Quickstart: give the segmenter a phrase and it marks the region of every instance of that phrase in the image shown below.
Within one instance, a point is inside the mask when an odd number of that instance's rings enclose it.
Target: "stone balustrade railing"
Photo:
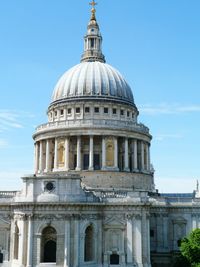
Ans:
[[[106,119],[90,119],[84,120],[75,119],[77,120],[59,121],[55,122],[51,122],[44,124],[41,125],[36,128],[36,132],[44,131],[44,130],[57,128],[63,128],[70,127],[68,128],[85,127],[93,127],[91,126],[100,127],[106,127],[110,128],[119,129],[121,128],[136,131],[143,133],[149,134],[149,128],[144,125],[140,123],[139,124],[131,121],[114,120]]]
[[[18,192],[19,191],[0,191],[0,198],[11,198],[15,197]]]
[[[92,193],[97,197],[101,199],[114,198],[126,198],[128,193],[127,191],[115,190],[108,190],[104,191],[100,190],[99,191],[94,189],[92,190],[86,189],[87,194],[88,193]]]

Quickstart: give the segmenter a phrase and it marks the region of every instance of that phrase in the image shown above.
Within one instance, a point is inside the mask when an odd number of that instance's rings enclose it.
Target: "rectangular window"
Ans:
[[[55,117],[57,117],[57,111],[54,112]]]
[[[94,109],[95,113],[99,113],[99,107],[95,107]]]
[[[62,108],[60,111],[60,115],[63,116],[64,114],[64,110]]]
[[[108,108],[106,106],[104,109],[104,113],[108,114]]]
[[[76,113],[80,113],[80,107],[77,107],[76,109]]]
[[[71,108],[68,108],[67,113],[70,114],[71,114]]]
[[[89,107],[85,107],[85,113],[89,113],[90,112],[90,108]]]
[[[115,108],[114,107],[112,112],[115,116],[117,113],[117,109]]]
[[[121,110],[120,113],[122,117],[124,114],[124,110]]]
[[[128,110],[127,112],[127,117],[131,116],[130,115],[130,112]]]

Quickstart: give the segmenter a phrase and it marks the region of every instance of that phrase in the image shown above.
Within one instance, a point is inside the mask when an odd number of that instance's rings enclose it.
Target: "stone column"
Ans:
[[[137,152],[137,141],[135,138],[134,143],[134,169],[137,170],[138,168]]]
[[[9,244],[10,236],[10,229],[6,229],[6,238],[5,251],[6,249],[4,257],[4,262],[8,262],[9,258],[9,253],[10,255],[9,251],[10,252]]]
[[[56,171],[58,167],[58,142],[57,138],[55,138],[54,153],[54,171]]]
[[[150,267],[151,267],[150,251],[150,215],[148,214],[146,214],[146,236],[147,244],[146,249],[147,249],[146,253],[147,261],[147,265],[145,266]]]
[[[142,255],[143,265],[144,267],[148,267],[148,240],[147,225],[147,221],[146,214],[147,213],[143,212],[142,217]]]
[[[18,258],[19,266],[23,266],[24,262],[23,263],[24,258],[23,258],[25,250],[24,249],[24,225],[25,221],[24,223],[25,216],[23,215],[19,222],[19,240],[18,255],[19,255]]]
[[[103,170],[106,169],[106,149],[105,138],[103,135],[102,140],[102,168]]]
[[[69,267],[70,265],[70,222],[68,219],[65,223],[65,234],[64,249],[64,267]]]
[[[69,137],[66,137],[65,142],[65,170],[68,171],[69,169]]]
[[[191,218],[192,216],[192,230],[196,230],[194,229],[198,228],[197,218],[195,214],[192,214]]]
[[[127,220],[127,262],[128,264],[133,263],[133,226],[132,217],[128,217]]]
[[[124,171],[128,171],[126,172],[130,171],[129,166],[129,158],[128,143],[128,138],[125,138],[125,150],[124,157],[125,161],[124,164],[125,162],[124,167]]]
[[[145,142],[141,141],[141,169],[144,170],[144,143]]]
[[[165,249],[168,249],[168,215],[166,214],[164,214],[163,221],[163,235],[164,239],[163,242],[164,240],[163,244]]]
[[[46,163],[45,172],[48,172],[50,169],[50,141],[48,138],[46,141]]]
[[[103,250],[103,241],[102,241],[103,239],[102,234],[103,236],[102,225],[102,221],[100,220],[98,220],[98,224],[97,237],[95,244],[96,246],[95,248],[97,256],[97,260],[98,266],[102,266]]]
[[[77,162],[76,171],[80,171],[81,169],[81,136],[78,136],[77,139]]]
[[[40,141],[40,146],[39,161],[39,172],[41,173],[43,170],[43,143],[44,142]]]
[[[38,142],[36,142],[34,147],[35,149],[35,173],[38,173],[39,167],[39,146]]]
[[[33,245],[33,227],[32,223],[33,225],[31,214],[28,218],[28,233],[27,248],[27,267],[32,267],[32,261]]]
[[[117,170],[119,170],[118,165],[118,139],[116,136],[114,139],[114,168]]]
[[[148,166],[148,171],[150,171],[151,167],[150,153],[150,144],[148,144],[147,147],[147,151],[148,155],[147,159],[149,160],[147,162]]]
[[[142,232],[141,225],[141,216],[137,214],[134,220],[134,258],[136,263],[138,267],[143,267],[142,260],[142,237],[141,230]]]
[[[77,217],[74,221],[74,263],[73,267],[78,267],[79,263],[79,244],[80,246],[79,241],[79,221]]]
[[[93,136],[90,136],[89,143],[89,170],[94,170],[94,150],[93,152],[94,148],[94,141]]]

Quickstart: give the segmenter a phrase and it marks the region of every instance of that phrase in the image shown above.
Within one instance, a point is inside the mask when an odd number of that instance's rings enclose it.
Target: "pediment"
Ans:
[[[111,226],[123,226],[125,225],[125,221],[123,217],[121,216],[113,215],[115,216],[112,216],[105,218],[104,225]]]

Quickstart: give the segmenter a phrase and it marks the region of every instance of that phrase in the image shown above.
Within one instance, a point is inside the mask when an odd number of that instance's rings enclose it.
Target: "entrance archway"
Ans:
[[[56,262],[56,258],[57,242],[57,235],[56,231],[53,227],[49,226],[43,229],[45,230],[42,231],[41,248],[41,262]]]

